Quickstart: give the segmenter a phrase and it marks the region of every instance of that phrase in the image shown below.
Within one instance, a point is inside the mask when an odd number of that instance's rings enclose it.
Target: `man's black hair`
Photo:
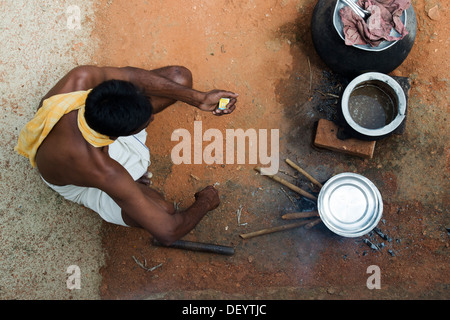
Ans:
[[[91,128],[99,133],[112,137],[127,136],[136,131],[148,122],[152,114],[153,108],[148,98],[143,95],[136,86],[129,82],[120,80],[110,80],[104,82],[97,86],[88,94],[85,105],[85,118],[87,123]]]

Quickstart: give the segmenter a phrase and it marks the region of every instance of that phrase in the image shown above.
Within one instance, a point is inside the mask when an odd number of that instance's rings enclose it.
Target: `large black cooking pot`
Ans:
[[[333,24],[333,18],[337,0],[319,0],[314,10],[311,25],[312,38],[316,50],[321,59],[325,62],[328,67],[336,73],[352,78],[367,72],[378,72],[387,74],[394,70],[401,65],[408,55],[412,48],[414,43],[417,29],[417,22],[415,13],[412,5],[406,10],[407,18],[405,27],[409,34],[391,46],[382,51],[367,51],[351,46],[347,46],[344,41],[337,32]]]

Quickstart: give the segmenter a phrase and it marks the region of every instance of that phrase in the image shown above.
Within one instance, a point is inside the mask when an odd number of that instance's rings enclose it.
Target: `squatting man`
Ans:
[[[32,166],[37,168],[43,181],[66,199],[81,204],[97,213],[108,222],[120,225],[144,228],[161,243],[168,245],[182,237],[194,228],[206,213],[216,208],[220,202],[218,192],[213,186],[208,186],[195,194],[195,202],[186,210],[178,211],[159,193],[149,187],[149,181],[146,175],[150,161],[149,151],[145,144],[147,135],[145,128],[154,120],[154,116],[179,100],[216,116],[229,114],[235,109],[238,94],[223,90],[203,92],[193,89],[191,72],[186,67],[170,66],[148,71],[132,67],[119,68],[111,67],[81,66],[73,69],[66,75],[44,96],[34,117],[21,131],[16,149],[18,153],[29,158]],[[220,98],[231,98],[226,110],[217,109]]]

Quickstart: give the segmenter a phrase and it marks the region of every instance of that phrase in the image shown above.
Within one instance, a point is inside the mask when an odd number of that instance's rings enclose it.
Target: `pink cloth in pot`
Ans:
[[[404,10],[408,9],[411,4],[411,0],[358,0],[357,4],[361,7],[371,12],[371,16],[366,21],[358,15],[348,6],[343,7],[339,12],[341,18],[344,26],[345,41],[346,45],[369,45],[376,48],[382,41],[393,41],[403,39],[408,33],[400,18]],[[400,35],[399,37],[389,36],[393,27]]]

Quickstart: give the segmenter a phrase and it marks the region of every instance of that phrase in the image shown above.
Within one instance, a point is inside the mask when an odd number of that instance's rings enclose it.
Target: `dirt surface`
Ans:
[[[103,281],[101,293],[103,299],[228,299],[406,299],[419,298],[450,299],[448,262],[449,238],[446,228],[450,226],[448,210],[448,85],[449,2],[441,0],[413,0],[418,22],[416,42],[408,58],[392,75],[406,77],[411,81],[408,117],[405,132],[377,142],[374,159],[366,160],[311,147],[315,121],[328,115],[322,105],[333,106],[319,91],[330,85],[330,73],[314,51],[310,34],[310,21],[316,0],[236,1],[232,0],[198,1],[105,1],[98,5],[94,35],[102,41],[94,59],[98,65],[133,66],[149,69],[178,64],[188,67],[194,75],[194,88],[204,91],[219,88],[240,93],[237,110],[231,116],[215,117],[179,102],[159,115],[149,128],[147,144],[151,151],[152,186],[165,194],[166,198],[184,208],[193,203],[193,194],[208,184],[216,183],[221,195],[221,205],[207,216],[183,239],[233,246],[236,252],[232,257],[152,246],[152,236],[143,230],[121,227],[104,223],[102,233],[107,262],[102,271]],[[198,165],[173,165],[170,155],[175,144],[170,138],[174,129],[185,128],[192,133],[194,120],[202,121],[203,131],[210,128],[275,129],[280,131],[280,176],[311,192],[318,191],[284,162],[286,158],[292,159],[321,182],[340,172],[357,172],[371,179],[383,194],[384,206],[383,218],[378,227],[390,237],[391,242],[373,234],[358,238],[343,238],[332,233],[323,224],[308,230],[301,228],[245,240],[239,234],[287,223],[280,218],[285,213],[314,209],[315,204],[254,171],[252,164]],[[372,265],[380,266],[381,274],[381,289],[369,290],[366,284],[368,277],[367,268]],[[362,239],[370,239],[380,250],[370,249]],[[136,260],[150,268],[157,266],[152,272],[141,268]],[[439,15],[433,13],[435,5],[439,8]]]

